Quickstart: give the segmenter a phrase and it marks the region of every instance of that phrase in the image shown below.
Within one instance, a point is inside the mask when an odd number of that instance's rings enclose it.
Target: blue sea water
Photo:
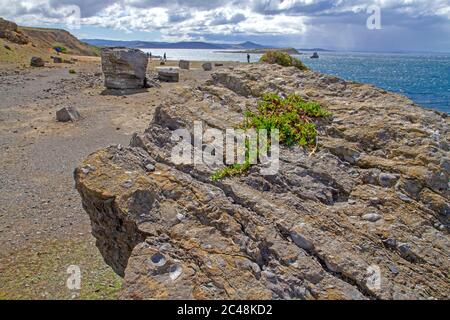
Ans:
[[[372,84],[389,91],[398,92],[410,98],[419,105],[444,112],[450,113],[450,54],[441,54],[435,53],[431,54],[404,53],[398,54],[340,52],[322,52],[319,59],[310,59],[311,52],[297,57],[312,69],[324,73],[334,75],[347,80]],[[150,52],[154,55],[162,55],[166,53],[169,60],[176,60],[180,59],[208,61],[235,61],[246,62],[246,54],[205,50],[177,49],[144,49],[144,51]],[[252,62],[258,61],[261,55],[251,54]]]

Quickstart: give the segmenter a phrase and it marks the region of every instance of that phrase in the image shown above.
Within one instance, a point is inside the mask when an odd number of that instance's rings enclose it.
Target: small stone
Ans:
[[[202,64],[202,67],[204,71],[211,71],[212,69],[212,63],[208,63],[210,62]]]
[[[379,176],[379,182],[381,186],[386,187],[393,187],[396,183],[399,178],[399,176],[397,175],[386,173],[381,173]]]
[[[399,274],[399,272],[396,266],[394,265],[390,265],[389,268],[391,272],[395,275]]]
[[[184,69],[189,70],[190,68],[190,62],[185,60],[180,60],[179,63],[179,67],[180,69]]]
[[[127,189],[131,188],[133,186],[133,182],[130,180],[125,181],[122,185],[122,187],[126,188]]]
[[[400,192],[396,192],[399,199],[403,201],[408,203],[412,202],[412,199],[406,195]]]
[[[155,170],[155,166],[152,164],[147,164],[145,167],[147,172],[154,172]]]
[[[44,67],[45,65],[45,63],[43,59],[39,57],[32,57],[30,62],[30,66],[35,67]]]
[[[380,215],[376,213],[368,213],[370,214],[366,214],[362,216],[362,219],[367,221],[374,222],[375,222],[381,219],[381,215]]]
[[[383,242],[387,247],[391,249],[395,249],[397,247],[397,243],[396,239],[393,238],[389,238],[383,241]]]
[[[67,122],[71,121],[73,122],[78,121],[81,117],[79,113],[76,108],[72,107],[65,107],[57,111],[56,116],[57,121],[62,122]]]

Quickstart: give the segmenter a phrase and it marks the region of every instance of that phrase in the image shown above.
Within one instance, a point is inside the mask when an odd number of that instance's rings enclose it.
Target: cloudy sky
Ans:
[[[172,41],[187,40],[196,40],[212,42],[231,42],[254,41],[262,44],[301,48],[320,47],[330,49],[375,51],[437,51],[450,52],[450,0],[252,0],[246,1],[228,0],[67,0],[0,0],[0,16],[24,25],[68,28],[67,22],[73,22],[78,7],[81,15],[81,28],[69,30],[80,38],[97,38],[123,40]],[[371,30],[367,29],[367,20],[372,14],[367,12],[371,5],[379,6],[381,10],[381,29]]]

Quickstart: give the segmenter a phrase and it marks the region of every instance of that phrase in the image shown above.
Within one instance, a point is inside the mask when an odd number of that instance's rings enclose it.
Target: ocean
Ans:
[[[311,51],[297,57],[312,69],[324,73],[334,75],[347,80],[372,84],[389,91],[400,93],[408,97],[416,103],[424,107],[450,113],[450,54],[426,53],[422,54],[404,53],[398,54],[339,52],[319,52],[320,59],[310,59]],[[177,60],[182,59],[194,61],[234,61],[247,62],[247,55],[242,53],[222,52],[211,50],[185,49],[144,49],[142,50],[156,56],[161,56],[166,52],[168,60]],[[251,62],[257,62],[262,55],[251,54]]]

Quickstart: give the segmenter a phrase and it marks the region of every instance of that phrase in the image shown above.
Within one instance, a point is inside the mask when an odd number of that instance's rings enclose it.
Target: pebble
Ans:
[[[399,274],[398,268],[394,265],[390,265],[389,268],[391,272],[395,275]]]
[[[375,222],[381,219],[381,215],[380,215],[376,213],[368,213],[370,214],[366,214],[362,216],[362,219],[367,221],[374,222]]]
[[[126,188],[127,189],[131,188],[133,186],[133,182],[130,180],[125,181],[122,185],[122,187]]]
[[[147,164],[145,167],[147,172],[154,172],[155,170],[155,166],[152,164]]]

